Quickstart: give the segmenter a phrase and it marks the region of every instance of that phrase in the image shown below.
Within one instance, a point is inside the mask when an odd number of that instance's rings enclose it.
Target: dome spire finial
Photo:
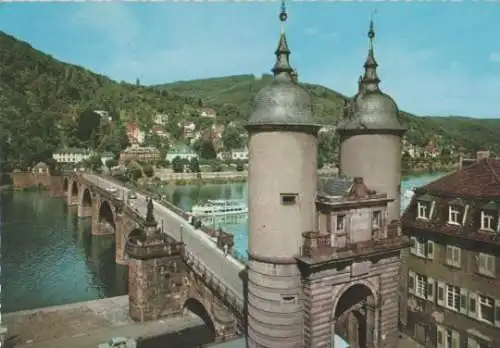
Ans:
[[[271,70],[276,78],[285,79],[291,81],[294,70],[290,65],[289,60],[290,51],[288,47],[284,28],[284,24],[288,18],[288,14],[287,14],[284,0],[282,0],[281,4],[281,8],[279,16],[279,20],[282,22],[280,37],[279,41],[278,46],[275,52],[276,58],[276,62],[272,70]]]
[[[374,54],[374,42],[375,34],[373,16],[372,12],[372,17],[370,21],[368,34],[369,42],[368,56],[364,64],[365,72],[363,78],[363,84],[366,90],[370,91],[374,91],[379,89],[378,85],[380,81],[377,74],[377,69],[378,65],[375,59]]]

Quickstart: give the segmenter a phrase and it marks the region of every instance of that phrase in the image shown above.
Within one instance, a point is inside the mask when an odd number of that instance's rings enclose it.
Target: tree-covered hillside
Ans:
[[[124,121],[137,120],[144,129],[149,129],[157,112],[170,115],[166,130],[176,134],[179,120],[198,120],[200,107],[216,108],[218,122],[225,124],[232,121],[242,123],[247,117],[251,100],[260,88],[269,83],[271,76],[267,75],[257,78],[251,75],[245,75],[174,83],[160,86],[143,86],[114,81],[105,76],[94,73],[81,67],[59,61],[21,41],[0,31],[0,151],[5,170],[29,167],[39,161],[48,159],[56,148],[63,146],[75,146],[96,147],[100,150],[116,150],[122,142]],[[418,144],[426,142],[432,134],[442,135],[445,142],[465,147],[471,152],[480,147],[489,147],[499,154],[500,120],[484,120],[464,118],[445,118],[417,117],[402,113],[403,120],[410,127],[409,140]],[[338,121],[342,114],[344,96],[323,86],[304,84],[313,96],[316,118],[323,123],[333,125]],[[82,125],[90,110],[106,110],[113,118],[112,126],[102,127],[88,139],[80,137]]]

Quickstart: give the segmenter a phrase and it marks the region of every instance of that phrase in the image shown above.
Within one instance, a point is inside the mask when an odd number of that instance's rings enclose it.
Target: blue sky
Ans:
[[[500,5],[492,2],[397,2],[370,2],[356,3],[334,2],[292,2],[287,4],[289,15],[287,26],[288,41],[292,52],[291,63],[298,70],[300,81],[325,85],[347,95],[354,95],[367,51],[367,29],[371,13],[376,10],[374,15],[376,31],[375,51],[383,90],[395,98],[401,109],[422,115],[462,115],[491,118],[500,116],[500,23]],[[61,60],[80,65],[118,80],[133,82],[138,77],[145,85],[192,79],[248,73],[261,74],[269,71],[274,62],[273,54],[279,35],[279,2],[205,2],[103,3],[90,2],[86,3],[5,3],[0,5],[0,29],[23,40]]]

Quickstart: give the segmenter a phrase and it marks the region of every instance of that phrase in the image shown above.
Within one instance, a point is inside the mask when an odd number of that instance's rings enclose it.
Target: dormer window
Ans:
[[[417,213],[417,217],[423,219],[429,219],[429,204],[426,202],[419,201],[418,203],[417,201],[417,209],[418,209]]]
[[[449,214],[448,219],[448,223],[450,224],[457,225],[461,225],[463,224],[465,219],[465,215],[467,212],[467,207],[465,203],[462,199],[458,198],[449,202],[449,206],[448,211]]]
[[[493,231],[494,229],[494,215],[486,211],[481,211],[481,229],[484,230]]]
[[[460,224],[460,217],[461,213],[458,207],[454,206],[450,206],[449,209],[449,221],[447,221],[451,224]]]
[[[418,197],[417,204],[417,218],[422,219],[430,219],[433,213],[434,199],[433,197],[428,194],[423,194],[422,196]]]
[[[496,227],[500,227],[500,226],[495,226],[495,222],[497,215],[498,208],[496,203],[492,201],[488,203],[481,207],[481,230],[490,231],[494,231]]]

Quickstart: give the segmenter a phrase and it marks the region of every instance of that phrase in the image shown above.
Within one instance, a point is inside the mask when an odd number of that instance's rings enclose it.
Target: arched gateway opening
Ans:
[[[102,201],[101,205],[100,206],[98,220],[101,225],[101,229],[103,228],[108,229],[112,229],[112,231],[116,231],[116,226],[112,209],[110,205],[107,201]]]
[[[185,301],[184,308],[190,311],[199,317],[203,321],[205,325],[207,330],[204,332],[200,332],[200,336],[205,336],[203,337],[198,337],[198,339],[207,343],[210,342],[214,342],[216,337],[216,332],[214,323],[210,315],[204,305],[198,300],[193,298],[190,298]]]
[[[82,205],[87,207],[92,206],[92,200],[91,195],[89,189],[84,189],[84,191],[82,197]]]
[[[78,186],[76,181],[73,181],[72,186],[72,195],[73,197],[77,197],[78,195]]]
[[[68,180],[67,178],[64,178],[63,183],[63,191],[66,192],[67,192],[68,188],[69,185]]]
[[[373,308],[374,304],[374,296],[371,290],[365,284],[355,284],[346,289],[339,297],[334,308],[334,330],[333,334],[337,334],[347,341],[352,348],[363,348],[369,346],[372,342],[368,342],[373,340],[373,334],[374,312]]]

